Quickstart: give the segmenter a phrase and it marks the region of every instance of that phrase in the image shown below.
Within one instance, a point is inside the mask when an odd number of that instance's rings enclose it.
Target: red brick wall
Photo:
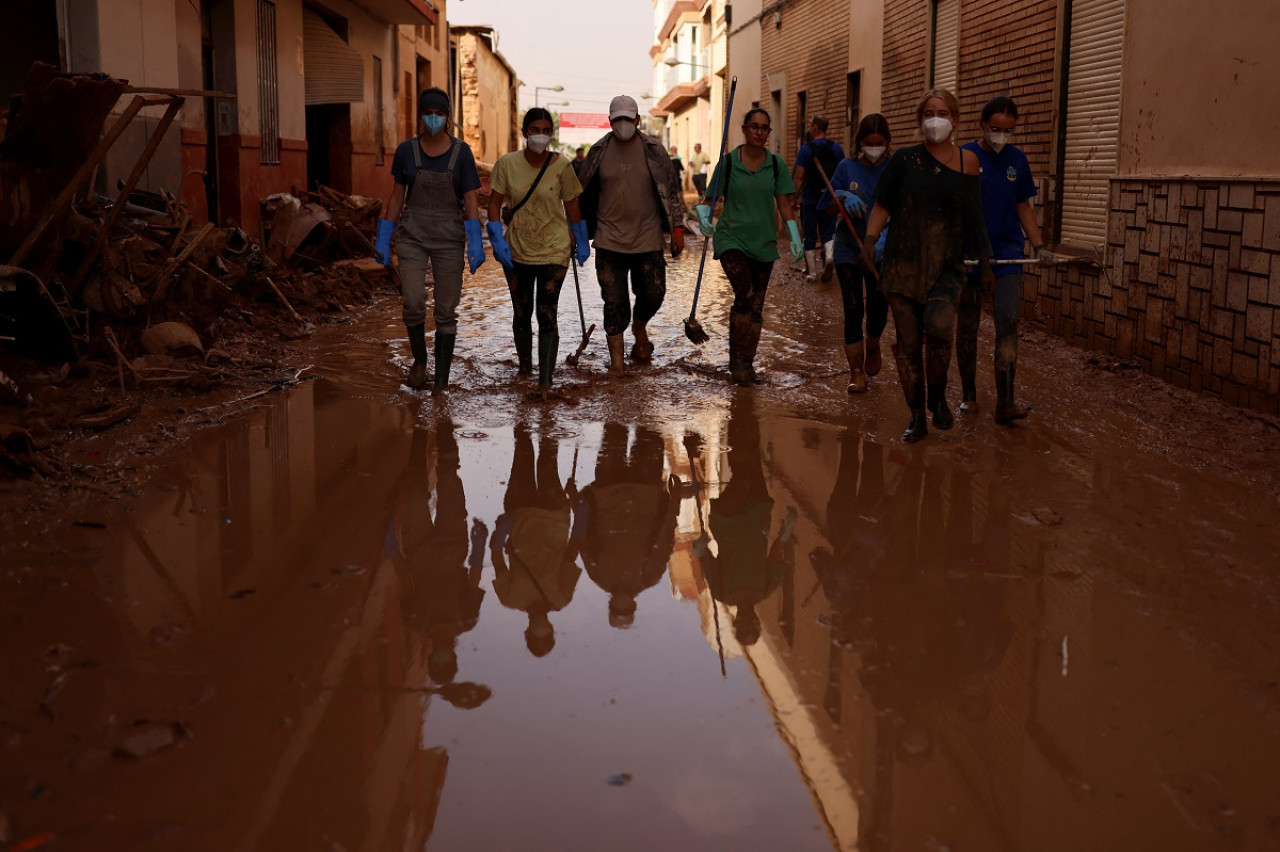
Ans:
[[[845,0],[805,0],[786,4],[781,9],[782,28],[775,27],[772,14],[765,14],[761,21],[761,106],[769,107],[768,75],[785,71],[787,79],[784,106],[787,132],[780,153],[788,163],[793,163],[799,146],[797,141],[804,128],[798,126],[797,93],[807,92],[807,116],[821,115],[830,121],[829,136],[844,145],[844,119],[847,107],[848,39],[849,11]],[[730,129],[730,146],[740,144],[741,138],[735,127]],[[783,125],[778,116],[772,116],[776,132],[780,132]]]

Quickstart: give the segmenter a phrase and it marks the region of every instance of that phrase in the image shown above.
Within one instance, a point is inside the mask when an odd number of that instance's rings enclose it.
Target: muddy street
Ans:
[[[517,378],[507,291],[492,260],[466,283],[451,393],[439,399],[398,386],[409,359],[396,297],[301,344],[310,382],[236,406],[146,467],[132,493],[4,522],[0,566],[0,848],[208,850],[920,849],[997,850],[1276,849],[1280,843],[1280,580],[1280,434],[1271,422],[1075,351],[1031,327],[1024,332],[1019,390],[1036,411],[1014,429],[992,424],[991,324],[983,325],[978,391],[985,410],[912,446],[900,442],[907,414],[890,358],[867,395],[846,395],[837,288],[775,270],[758,362],[766,383],[738,389],[727,382],[728,284],[710,259],[699,318],[713,340],[699,349],[682,334],[698,260],[696,246],[669,267],[668,300],[653,324],[654,364],[609,377],[593,261],[581,273],[587,322],[599,326],[578,368],[559,368],[552,402],[537,401],[535,380]],[[560,299],[561,364],[581,339],[571,275]]]

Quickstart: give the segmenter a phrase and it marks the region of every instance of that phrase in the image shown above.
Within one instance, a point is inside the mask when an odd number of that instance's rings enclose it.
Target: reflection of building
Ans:
[[[471,147],[478,162],[492,165],[502,155],[518,149],[520,136],[517,97],[518,78],[510,65],[497,48],[498,34],[494,28],[486,26],[451,26],[450,37],[454,59],[455,120],[461,128],[461,136]]]
[[[195,436],[187,464],[170,485],[146,491],[128,529],[95,571],[105,595],[132,601],[120,611],[120,653],[136,655],[129,666],[198,671],[203,683],[217,684],[217,698],[183,716],[199,732],[201,772],[175,786],[169,773],[143,778],[119,791],[97,791],[125,826],[169,819],[186,824],[204,817],[190,797],[213,803],[218,815],[197,847],[282,849],[324,844],[376,849],[423,848],[432,833],[448,767],[448,753],[423,739],[424,721],[437,699],[427,671],[432,638],[415,623],[411,574],[423,566],[401,564],[407,498],[403,485],[415,413],[355,401],[321,383],[308,383],[284,396],[251,419]],[[437,471],[423,469],[420,476],[438,482]]]
[[[1155,496],[1148,478],[1117,472],[1104,461],[1086,462],[1060,442],[1045,447],[1057,474],[1090,491],[1068,523],[1091,533],[1080,537],[1020,516],[1044,497],[1017,466],[997,470],[947,456],[900,453],[865,436],[855,420],[847,430],[781,419],[765,425],[766,477],[777,507],[798,506],[796,565],[781,589],[760,608],[765,634],[745,652],[832,834],[844,848],[885,850],[930,848],[1039,850],[1191,848],[1218,825],[1260,841],[1273,835],[1260,824],[1280,791],[1268,758],[1280,744],[1254,700],[1228,685],[1236,654],[1188,640],[1186,631],[1220,631],[1186,614],[1218,583],[1185,557],[1186,539],[1151,541],[1145,550],[1134,544],[1133,506],[1165,519],[1180,484],[1169,483]],[[1255,640],[1243,640],[1237,651],[1254,660]]]
[[[723,0],[654,0],[654,18],[655,42],[650,52],[654,65],[654,94],[657,99],[649,113],[663,120],[663,141],[668,147],[675,146],[683,157],[688,158],[695,143],[701,143],[705,151],[715,158],[722,130],[722,115],[726,94],[728,3]]]

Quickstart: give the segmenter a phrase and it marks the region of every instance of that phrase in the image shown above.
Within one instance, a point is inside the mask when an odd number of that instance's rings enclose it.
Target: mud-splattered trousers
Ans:
[[[822,249],[825,244],[833,239],[837,221],[836,217],[824,215],[815,204],[801,204],[800,216],[802,229],[803,246],[805,250]]]
[[[926,302],[918,301],[900,293],[888,293],[889,305],[893,313],[897,338],[894,348],[895,359],[906,402],[913,412],[923,411],[927,406],[931,411],[944,400],[957,314],[957,303],[962,283],[961,274],[949,269],[944,269],[928,291]]]
[[[997,373],[1006,372],[1016,365],[1018,345],[1018,331],[1023,275],[1020,270],[996,278],[993,300],[993,318],[995,326],[995,347],[994,360]],[[976,278],[971,278],[962,289],[960,296],[956,337],[956,352],[964,399],[976,400],[977,339],[981,316],[982,285]]]
[[[866,335],[878,339],[886,328],[889,305],[877,278],[868,274],[855,263],[836,263],[836,270],[841,289],[844,318],[844,343],[848,345],[864,341],[863,325],[865,305]]]
[[[513,305],[513,333],[521,366],[531,365],[532,341],[532,320],[536,313],[540,338],[558,338],[558,301],[563,283],[568,270],[568,266],[553,264],[526,264],[513,261],[512,269],[504,271]]]
[[[457,308],[460,301],[466,239],[461,214],[460,201],[454,189],[453,172],[462,144],[455,140],[446,172],[429,172],[421,168],[420,145],[413,146],[417,172],[408,192],[397,235],[398,268],[402,284],[403,318],[406,326],[423,325],[426,317],[426,277],[430,266],[434,287],[434,319],[437,333],[453,335],[457,333]]]
[[[666,292],[666,263],[662,250],[634,253],[622,253],[603,248],[596,248],[595,266],[604,306],[604,325],[607,336],[622,334],[633,319],[646,324],[661,308]],[[635,297],[633,312],[628,289],[628,278],[630,282],[630,291]]]

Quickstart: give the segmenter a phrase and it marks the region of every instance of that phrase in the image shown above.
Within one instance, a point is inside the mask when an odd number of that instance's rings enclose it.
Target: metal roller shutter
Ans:
[[[305,104],[310,105],[363,102],[364,89],[362,60],[360,54],[349,46],[345,40],[316,13],[303,8],[303,23],[305,84]]]
[[[1106,241],[1110,179],[1117,174],[1125,11],[1125,0],[1073,0],[1071,10],[1071,28],[1069,56],[1061,230],[1061,242],[1102,250]]]
[[[960,23],[960,0],[937,0],[934,7],[934,24],[932,82],[933,87],[944,88],[957,95]]]

